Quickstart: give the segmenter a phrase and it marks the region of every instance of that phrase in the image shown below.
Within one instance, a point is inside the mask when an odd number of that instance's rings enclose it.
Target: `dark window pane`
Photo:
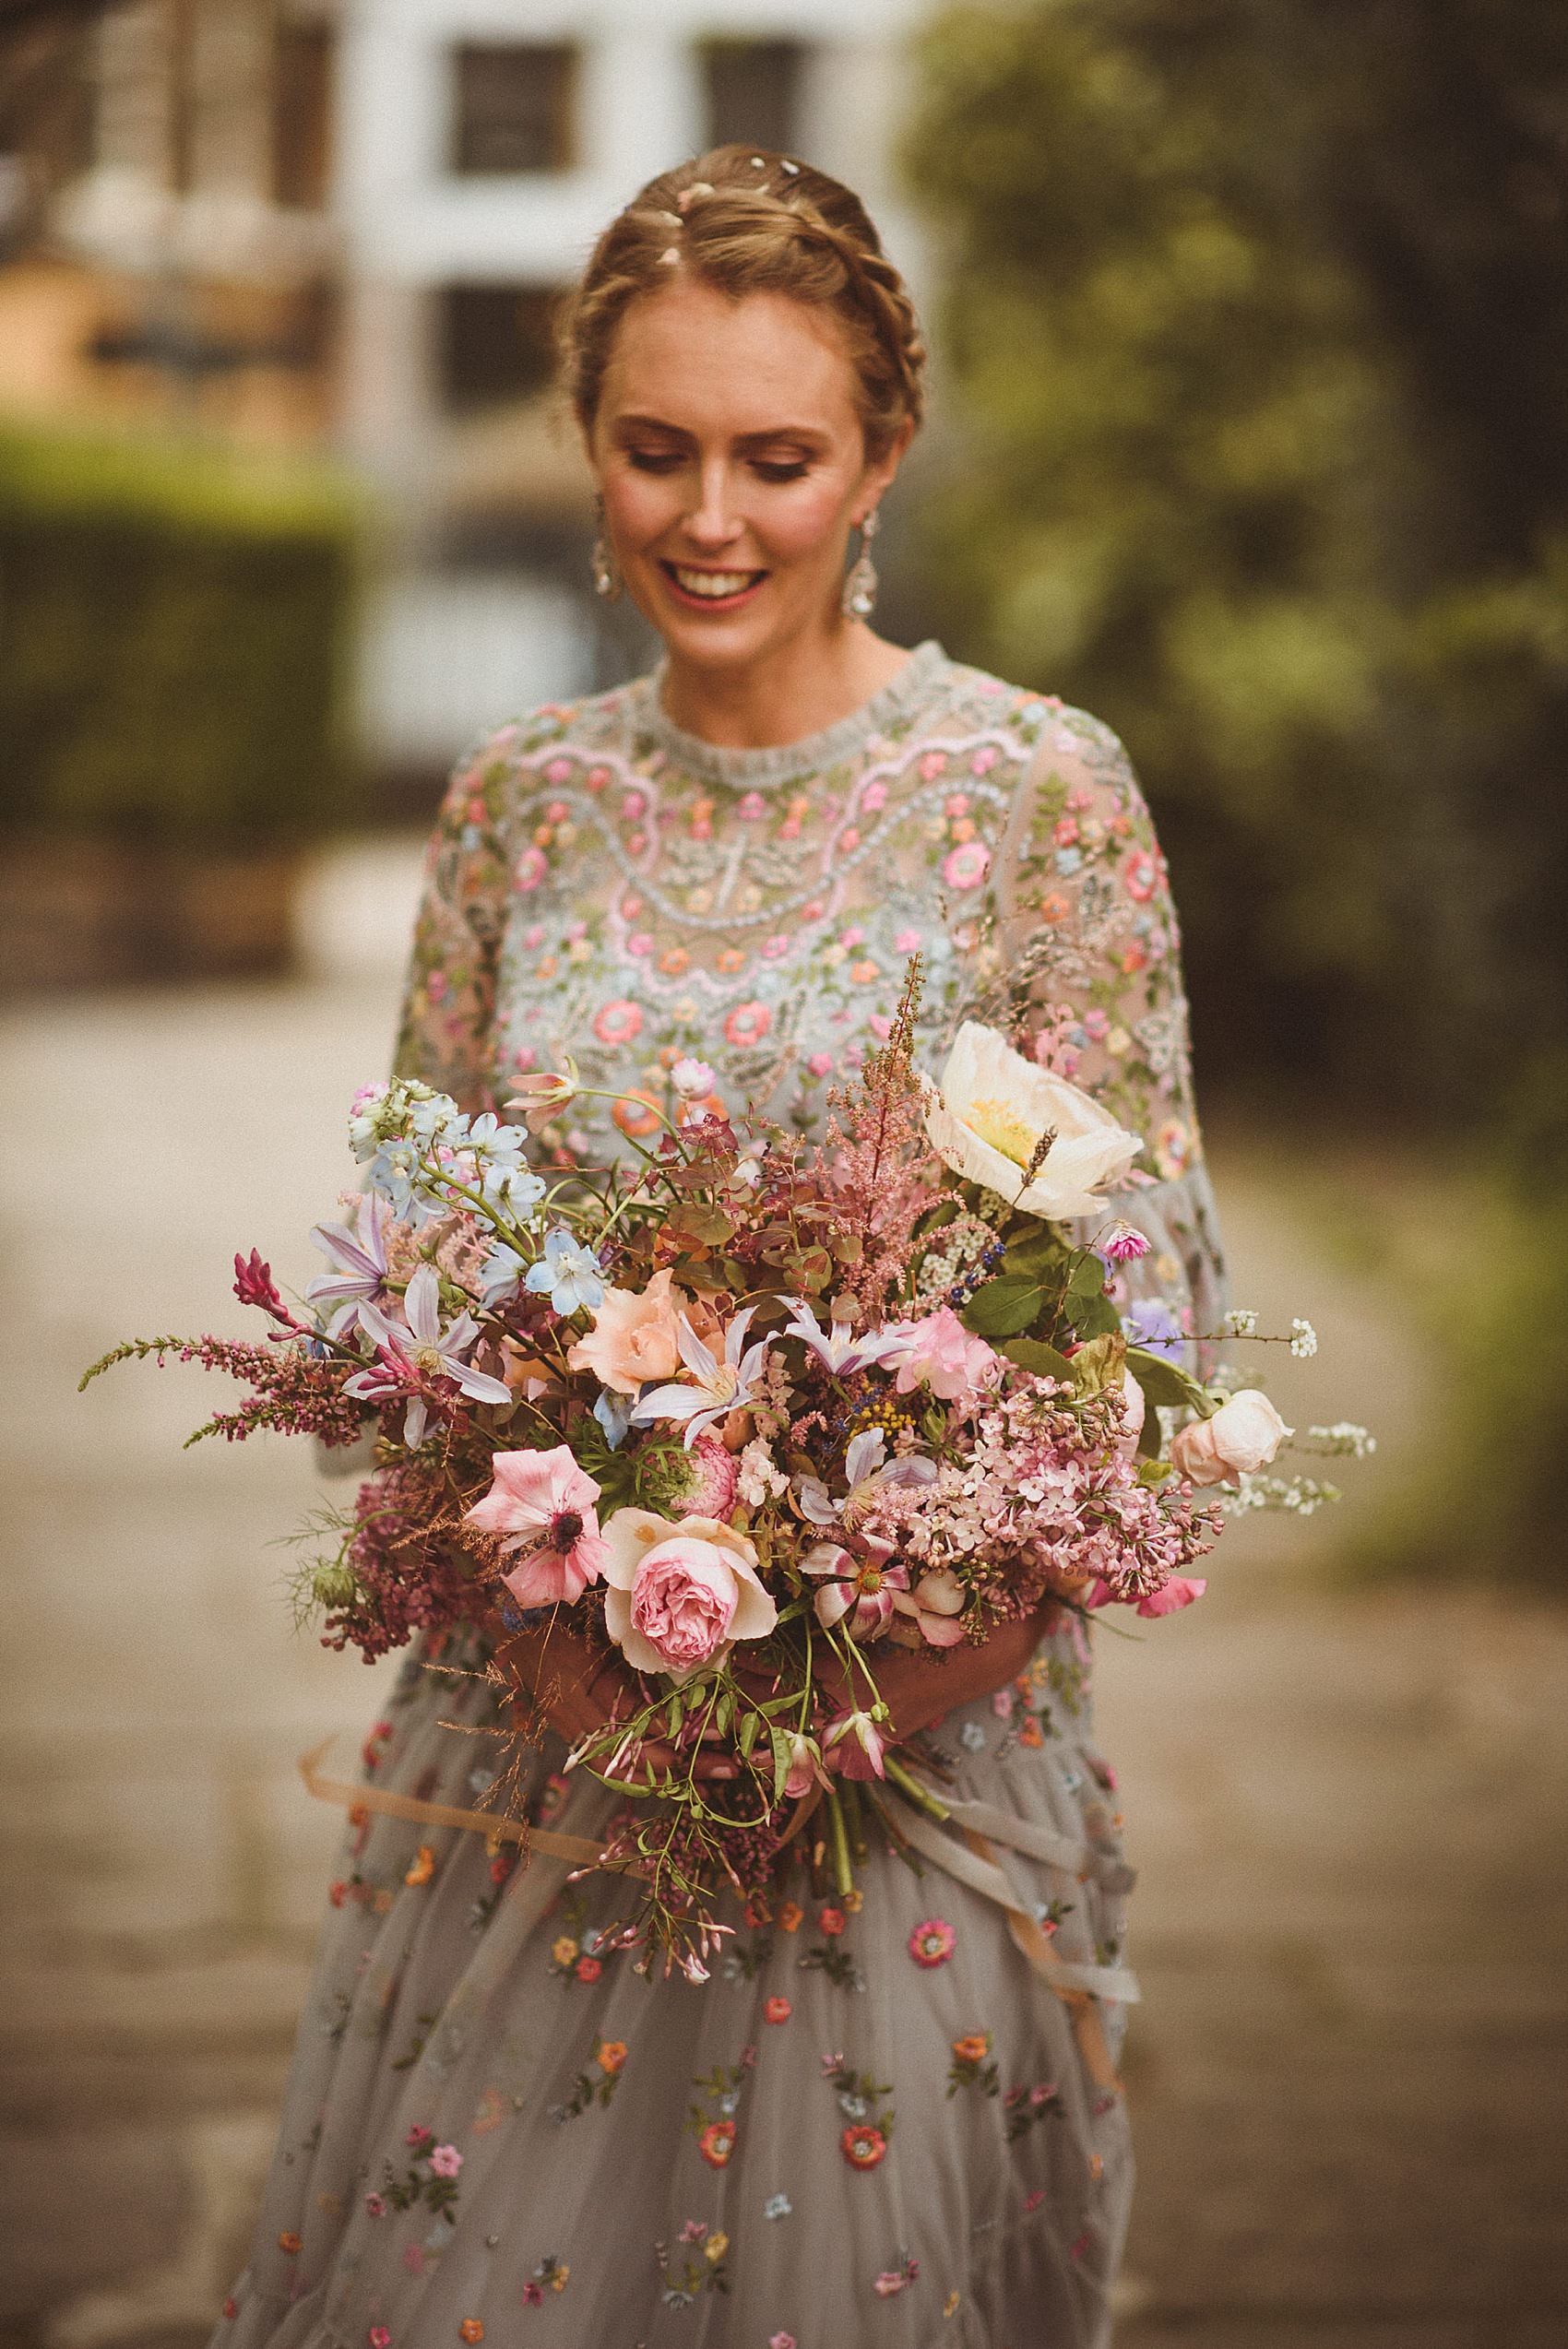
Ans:
[[[563,172],[576,162],[576,48],[568,44],[462,43],[453,52],[456,80],[453,169],[460,174],[507,174]]]
[[[316,210],[325,208],[329,191],[335,35],[326,26],[285,23],[278,27],[274,57],[272,160],[274,200],[281,206]]]
[[[552,322],[556,295],[549,290],[514,286],[457,284],[440,290],[440,349],[443,398],[448,411],[462,412],[523,400],[542,389],[550,381],[553,365]]]
[[[806,46],[792,41],[723,41],[704,43],[702,53],[707,103],[707,145],[747,143],[789,155],[798,147],[800,96]]]

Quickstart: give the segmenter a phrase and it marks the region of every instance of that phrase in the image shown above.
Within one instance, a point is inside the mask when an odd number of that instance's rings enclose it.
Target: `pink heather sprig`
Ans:
[[[204,1369],[221,1370],[252,1385],[257,1391],[235,1411],[219,1414],[186,1439],[186,1447],[213,1433],[233,1442],[263,1430],[319,1437],[330,1446],[352,1444],[362,1431],[361,1406],[343,1393],[344,1378],[352,1366],[348,1358],[317,1358],[297,1346],[271,1348],[205,1335],[192,1340],[173,1337],[133,1341],[113,1349],[84,1373],[77,1391],[113,1365],[126,1359],[196,1361]]]

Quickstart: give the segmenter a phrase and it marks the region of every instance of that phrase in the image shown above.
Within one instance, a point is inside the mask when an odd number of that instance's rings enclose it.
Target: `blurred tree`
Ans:
[[[1331,1078],[1337,1095],[1454,1120],[1506,1109],[1568,1156],[1562,1051],[1568,960],[1563,787],[1568,729],[1568,13],[1557,0],[1052,0],[1025,8],[963,7],[940,18],[924,43],[923,101],[909,143],[912,179],[948,234],[944,334],[956,444],[926,526],[931,593],[954,649],[1094,708],[1123,731],[1154,794],[1183,906],[1202,1061],[1210,1079]]]

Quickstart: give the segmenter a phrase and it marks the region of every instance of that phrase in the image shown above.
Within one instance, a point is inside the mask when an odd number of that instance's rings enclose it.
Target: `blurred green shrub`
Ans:
[[[1258,1105],[1277,1087],[1316,1120],[1414,1129],[1431,1161],[1478,1166],[1478,1229],[1446,1228],[1455,1279],[1408,1283],[1448,1349],[1456,1415],[1385,1554],[1427,1570],[1442,1556],[1568,1585],[1559,1483],[1568,1439],[1568,8],[1550,0],[1034,0],[948,10],[926,35],[909,174],[944,243],[940,335],[951,428],[924,510],[926,594],[952,650],[1092,708],[1123,732],[1150,789],[1183,912],[1201,1078]]]
[[[1148,784],[1178,883],[1203,1072],[1208,1084],[1295,1087],[1431,1121],[1478,1121],[1543,1083],[1568,1014],[1568,18],[1557,0],[1036,0],[1035,6],[953,9],[927,35],[909,175],[946,242],[942,334],[954,433],[924,521],[928,592],[951,649],[1091,707],[1122,731]]]
[[[216,850],[289,842],[332,828],[351,811],[356,782],[344,720],[360,519],[349,492],[327,478],[182,445],[101,438],[0,427],[0,836],[63,832]]]

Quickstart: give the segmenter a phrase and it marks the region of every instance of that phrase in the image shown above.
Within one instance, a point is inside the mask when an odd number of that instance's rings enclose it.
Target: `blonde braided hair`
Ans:
[[[670,283],[671,270],[683,270],[733,297],[770,291],[836,312],[845,332],[869,461],[879,461],[906,421],[917,426],[922,415],[925,350],[911,300],[860,199],[839,182],[806,164],[743,146],[725,146],[653,179],[601,234],[582,279],[562,307],[557,328],[561,377],[579,423],[590,433],[619,325],[631,303]]]

